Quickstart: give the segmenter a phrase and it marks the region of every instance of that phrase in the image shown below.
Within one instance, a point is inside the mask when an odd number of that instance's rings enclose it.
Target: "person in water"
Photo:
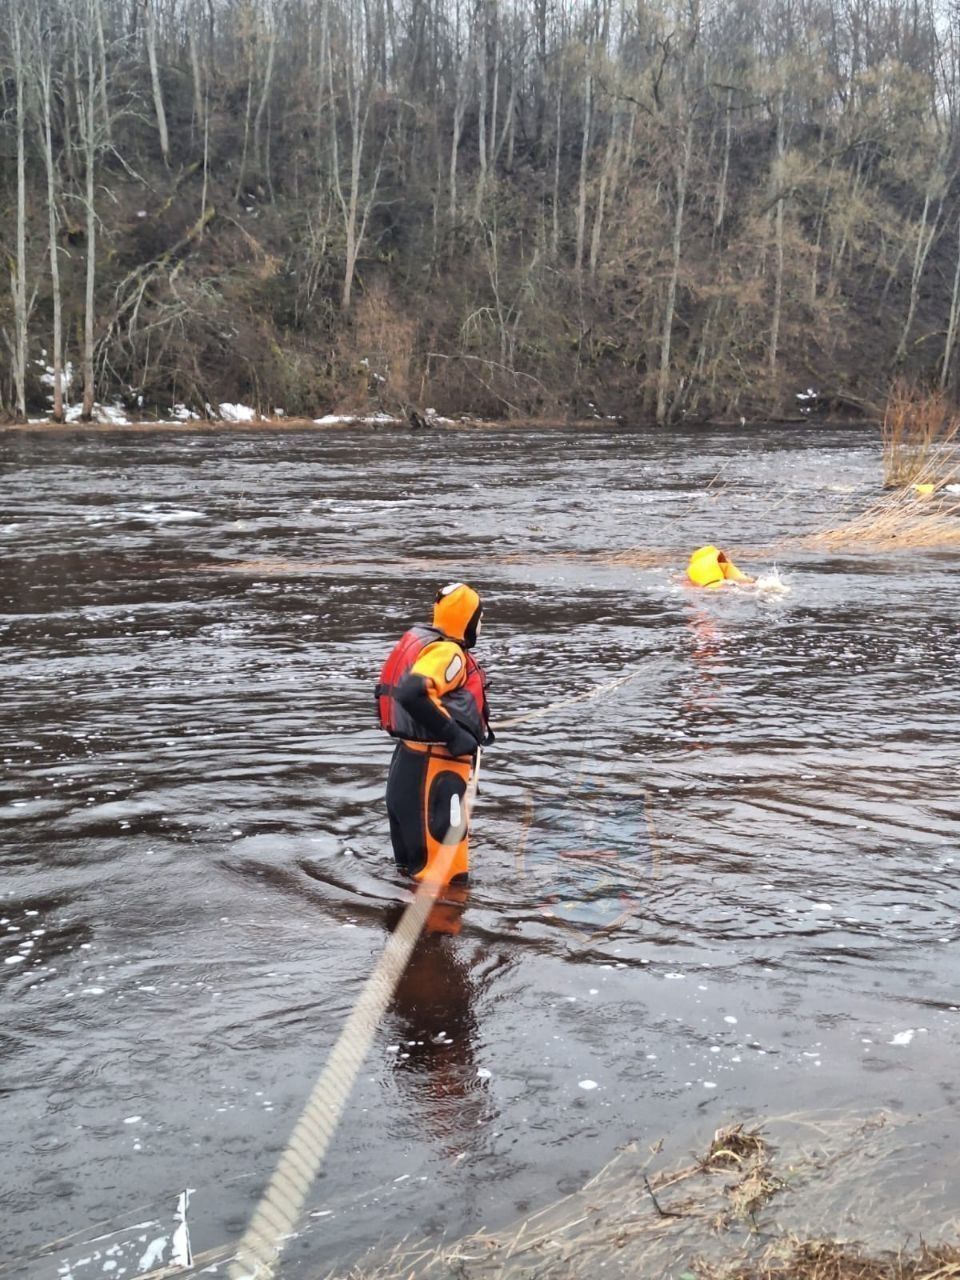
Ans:
[[[691,556],[687,570],[687,580],[690,584],[704,588],[719,588],[729,583],[750,584],[755,582],[754,578],[741,572],[735,565],[725,552],[712,545],[698,548]]]
[[[414,626],[401,637],[384,664],[376,690],[379,724],[387,732],[398,740],[388,774],[386,801],[392,845],[397,868],[419,880],[437,875],[449,883],[465,883],[469,873],[468,828],[464,799],[478,748],[491,742],[485,675],[470,652],[480,632],[482,602],[475,589],[456,582],[441,589],[436,596],[431,626]],[[456,850],[446,873],[441,866],[451,845],[444,843],[448,834]]]

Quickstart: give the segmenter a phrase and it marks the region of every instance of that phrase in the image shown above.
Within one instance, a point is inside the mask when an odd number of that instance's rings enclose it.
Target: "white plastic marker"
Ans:
[[[313,1090],[227,1271],[230,1280],[264,1280],[272,1275],[284,1242],[296,1225],[380,1022],[425,924],[429,912],[445,884],[455,855],[460,833],[452,826],[445,836],[434,879],[421,881],[356,1003]],[[464,796],[464,825],[468,829],[479,778],[481,753],[478,747],[473,771]]]

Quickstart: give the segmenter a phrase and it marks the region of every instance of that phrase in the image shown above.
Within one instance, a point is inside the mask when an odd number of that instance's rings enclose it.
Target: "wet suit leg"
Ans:
[[[395,861],[400,871],[423,879],[431,865],[448,847],[442,843],[452,827],[456,852],[446,880],[465,880],[469,869],[468,834],[464,817],[464,798],[471,771],[471,763],[428,752],[413,751],[400,743],[395,750],[388,777],[386,800]]]

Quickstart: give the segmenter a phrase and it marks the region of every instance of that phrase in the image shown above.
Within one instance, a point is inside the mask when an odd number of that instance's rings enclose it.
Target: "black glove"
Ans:
[[[445,730],[443,738],[444,743],[451,755],[457,757],[473,755],[479,745],[473,735],[462,727],[455,721],[451,720],[449,726]]]

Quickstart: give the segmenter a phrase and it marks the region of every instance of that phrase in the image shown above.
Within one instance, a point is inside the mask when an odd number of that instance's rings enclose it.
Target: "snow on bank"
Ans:
[[[398,424],[400,419],[384,413],[378,413],[373,415],[341,415],[331,414],[312,420],[317,425],[351,425]]]
[[[218,414],[213,409],[208,403],[205,407],[209,418],[215,418],[219,416],[220,420],[231,423],[250,422],[257,420],[259,415],[253,408],[241,404],[221,403],[217,406]]]
[[[264,417],[255,409],[241,403],[223,402],[216,405],[205,404],[203,415],[183,402],[175,402],[166,412],[165,416],[154,419],[145,418],[139,408],[133,417],[120,401],[108,404],[94,403],[89,425],[122,426],[171,426],[191,423],[226,424],[234,425],[284,423],[295,425],[300,421],[323,427],[338,426],[405,426],[405,419],[382,411],[370,414],[329,414],[313,419],[289,419],[283,409],[276,407],[271,415]],[[460,426],[465,422],[439,415],[432,408],[424,411],[419,425],[442,428]],[[64,421],[70,425],[83,424],[83,407],[81,402],[64,406]],[[29,425],[53,425],[52,411],[46,416],[28,418]]]

